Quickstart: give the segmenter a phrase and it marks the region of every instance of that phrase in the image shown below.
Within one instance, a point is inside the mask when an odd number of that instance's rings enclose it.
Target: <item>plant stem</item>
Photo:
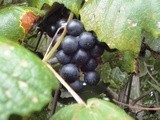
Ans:
[[[135,99],[132,103],[132,105],[134,105],[140,100],[151,93],[151,92],[155,90],[156,89],[152,88],[151,89],[144,93],[139,97]]]
[[[65,26],[63,31],[61,35],[58,39],[58,40],[54,46],[48,54],[44,57],[42,61],[45,62],[46,62],[52,57],[59,46],[67,32],[66,30],[66,26]],[[73,18],[74,14],[72,13],[71,12],[67,21],[67,23]]]
[[[148,75],[149,75],[152,80],[158,85],[160,84],[157,82],[157,81],[152,75],[148,69],[147,64],[145,63],[143,64],[146,66]]]
[[[37,42],[36,46],[34,50],[36,52],[40,43],[43,33],[44,32],[40,32],[40,35]]]
[[[55,113],[57,105],[57,98],[58,100],[60,90],[56,90],[54,94],[54,96],[52,100],[49,104],[48,107],[50,110],[49,115],[48,113],[48,118],[49,118]]]
[[[160,109],[160,107],[151,108],[149,107],[141,107],[140,105],[136,105],[134,106],[130,104],[126,104],[118,101],[114,99],[113,100],[114,102],[120,105],[122,105],[131,109],[135,109],[144,110],[149,111],[147,110],[154,111],[159,111]]]
[[[63,28],[65,27],[63,26],[59,28],[56,32],[49,45],[44,56],[45,57],[46,57],[53,43],[53,42],[55,39],[59,31]],[[59,46],[59,45],[58,44],[58,46]]]
[[[55,76],[60,82],[68,91],[79,104],[87,106],[86,105],[86,104],[75,91],[71,88],[59,74],[48,64],[46,63],[49,69],[53,72]]]

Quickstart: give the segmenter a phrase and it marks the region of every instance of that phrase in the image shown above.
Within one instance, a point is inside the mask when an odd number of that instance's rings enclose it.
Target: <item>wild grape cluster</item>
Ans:
[[[90,32],[86,32],[84,29],[83,24],[77,19],[73,19],[66,25],[67,34],[64,38],[55,56],[59,63],[62,65],[59,71],[59,73],[75,91],[79,91],[86,85],[91,85],[89,86],[95,85],[100,81],[100,77],[99,73],[95,70],[97,68],[98,64],[98,58],[103,54],[104,50],[104,48],[94,35]],[[56,37],[55,41],[57,41],[57,40],[60,35],[58,34]]]
[[[57,63],[58,61],[61,65],[61,69],[60,67],[59,73],[68,83],[75,91],[80,91],[84,86],[89,85],[89,86],[96,85],[100,80],[100,76],[96,69],[100,61],[100,57],[103,53],[105,48],[108,52],[113,52],[117,50],[115,49],[110,49],[105,43],[101,42],[99,42],[95,35],[91,32],[89,32],[85,31],[83,24],[77,19],[76,20],[74,16],[74,19],[69,22],[66,27],[67,31],[67,34],[58,48],[57,51],[56,55],[48,62],[51,64]],[[59,37],[60,37],[63,30],[62,28],[59,32],[58,31],[58,29],[65,25],[69,16],[70,12],[64,5],[59,4],[51,10],[48,14],[39,24],[40,31],[43,32],[47,33],[50,38],[54,38],[52,37],[56,35],[56,36],[53,42],[53,46],[57,41]],[[57,35],[56,32],[58,32],[59,33]],[[38,56],[40,55],[36,53]]]

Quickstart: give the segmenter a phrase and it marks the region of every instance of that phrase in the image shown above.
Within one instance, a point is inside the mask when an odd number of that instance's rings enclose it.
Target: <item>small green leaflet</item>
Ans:
[[[55,3],[65,4],[63,5],[67,6],[65,7],[71,10],[72,12],[78,16],[79,12],[82,2],[82,0],[43,0],[45,1],[39,0],[28,0],[26,1],[30,4],[28,5],[41,9],[42,8],[44,4],[49,4],[47,5],[51,6]]]
[[[0,120],[7,120],[10,114],[18,114],[23,116],[27,115],[32,112],[35,111],[41,110],[41,108],[49,102],[51,98],[51,93],[52,89],[54,90],[58,89],[59,85],[59,83],[47,66],[36,56],[32,53],[23,47],[14,42],[10,41],[5,38],[0,38],[0,77],[1,75],[0,82]]]
[[[130,116],[125,113],[122,109],[110,102],[95,98],[94,98],[87,100],[87,106],[84,106],[79,104],[75,104],[69,105],[63,108],[54,115],[50,120],[64,120],[65,117],[65,120],[98,120],[133,120]]]

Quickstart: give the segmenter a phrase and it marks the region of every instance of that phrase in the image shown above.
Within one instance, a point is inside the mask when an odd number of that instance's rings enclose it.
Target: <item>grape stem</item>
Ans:
[[[45,58],[48,53],[53,43],[53,42],[55,39],[59,31],[63,28],[65,27],[63,26],[59,28],[58,29],[56,32],[49,45],[44,56]]]
[[[148,107],[142,107],[142,105],[133,105],[135,106],[132,105],[123,103],[118,101],[119,100],[113,99],[114,102],[120,105],[122,105],[131,109],[136,109],[150,111],[159,111],[160,109],[160,107],[156,107],[152,108]]]
[[[86,104],[75,91],[71,88],[59,74],[48,64],[46,63],[49,69],[53,72],[55,76],[60,82],[68,91],[73,97],[77,102],[78,103],[82,105],[86,106]]]
[[[47,50],[47,52],[48,54],[45,55],[42,61],[44,62],[48,62],[48,61],[55,53],[60,44],[65,36],[67,32],[66,30],[66,26],[65,26],[63,31],[61,35],[58,39],[56,43],[52,49],[51,49],[49,53],[48,52]],[[67,23],[71,20],[73,19],[74,14],[71,12],[67,21]]]

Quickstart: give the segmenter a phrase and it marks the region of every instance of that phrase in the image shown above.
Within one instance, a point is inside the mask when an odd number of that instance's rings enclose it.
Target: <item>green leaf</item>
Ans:
[[[140,65],[139,72],[139,76],[142,77],[146,75],[147,73],[147,69],[148,69],[146,65],[145,66],[145,62],[144,59],[139,59],[139,65],[140,63],[139,67]]]
[[[117,88],[121,88],[124,87],[125,84],[127,84],[128,78],[128,74],[126,72],[122,72],[117,66],[116,68],[112,69],[112,72],[111,77],[114,82],[117,86]]]
[[[65,120],[98,120],[133,120],[130,116],[125,113],[122,109],[110,102],[94,98],[90,99],[89,99],[87,103],[87,106],[85,106],[77,104],[68,105],[68,106],[63,108],[54,115],[50,120],[64,120],[65,117]]]
[[[59,85],[58,81],[56,79],[52,73],[49,69],[39,58],[29,51],[23,47],[14,42],[10,41],[5,38],[0,38],[0,77],[1,75],[0,83],[1,87],[0,88],[0,119],[3,120],[7,120],[10,114],[18,114],[23,116],[27,115],[31,112],[40,110],[43,106],[49,102],[51,98],[51,90],[54,89],[52,90],[58,89]]]
[[[104,63],[109,62],[110,66],[113,68],[117,67],[118,66],[122,71],[131,72],[136,72],[137,70],[137,62],[135,56],[132,52],[128,51],[123,52],[117,51],[115,52],[105,52],[102,57]],[[103,66],[102,64],[102,67],[105,67],[105,65]]]
[[[81,19],[87,31],[94,31],[98,37],[100,41],[102,41],[108,44],[110,48],[116,48],[122,52],[123,52],[126,59],[125,60],[129,58],[129,59],[134,62],[131,63],[136,63],[135,58],[137,58],[140,50],[143,30],[144,31],[145,31],[157,38],[160,36],[160,1],[158,0],[151,1],[137,0],[130,0],[132,1],[124,0],[88,0],[84,5],[80,11]],[[135,68],[130,68],[130,71],[126,68],[128,72],[136,72],[136,66],[133,67]],[[127,55],[126,57],[126,52],[130,52],[131,54],[132,55],[128,54]],[[126,66],[130,64],[126,63]]]
[[[29,7],[20,6],[14,5],[10,5],[12,6],[2,7],[0,10],[0,36],[1,36],[5,37],[14,41],[23,40],[26,34],[28,33],[32,26],[42,14],[43,13],[39,10],[35,8]]]
[[[64,4],[66,8],[70,9],[72,12],[78,16],[80,7],[81,7],[82,1],[83,0],[44,0],[46,1],[38,0],[28,0],[26,1],[30,4],[28,5],[41,9],[42,8],[44,4],[49,4],[47,5],[51,6],[55,3],[57,3]]]
[[[122,72],[120,68],[119,67],[111,66],[113,67],[112,69],[110,65],[108,62],[104,63],[101,65],[100,65],[98,70],[102,79],[103,82],[106,83],[110,83],[109,87],[110,86],[113,88],[115,88],[119,90],[122,89],[127,82],[128,80],[128,76],[127,72]]]

